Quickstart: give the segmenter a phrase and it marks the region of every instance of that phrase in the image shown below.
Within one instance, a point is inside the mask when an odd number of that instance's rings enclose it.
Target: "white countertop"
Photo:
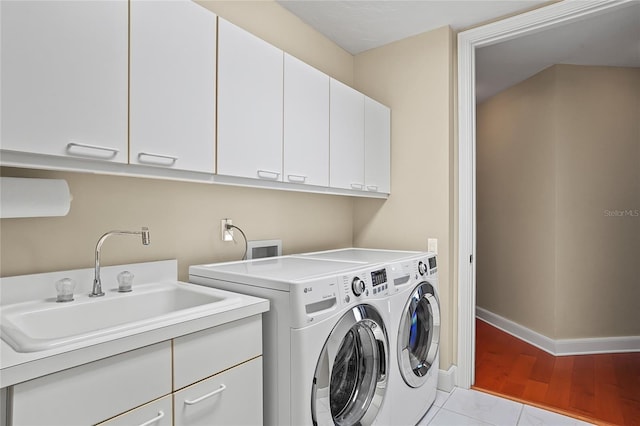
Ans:
[[[269,310],[269,300],[246,295],[234,294],[238,299],[237,303],[189,318],[177,323],[163,322],[156,323],[128,332],[118,333],[53,349],[34,352],[17,352],[3,340],[0,343],[0,388],[100,359],[247,317],[260,314]],[[76,292],[88,292],[93,279],[93,268],[5,278],[0,279],[1,300],[0,305],[6,305],[39,298],[55,298],[55,281],[63,277],[72,277],[79,283]],[[174,259],[165,261],[103,267],[101,273],[104,283],[115,282],[115,276],[124,269],[134,272],[138,284],[170,280],[174,282],[177,274],[177,263]],[[106,284],[105,289],[114,287]]]

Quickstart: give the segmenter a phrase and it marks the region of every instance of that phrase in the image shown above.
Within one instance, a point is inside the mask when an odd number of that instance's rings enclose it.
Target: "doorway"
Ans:
[[[476,265],[473,258],[476,253],[476,195],[475,191],[476,179],[476,49],[493,45],[555,28],[630,6],[633,2],[604,2],[600,3],[572,2],[561,2],[521,15],[461,33],[458,37],[458,91],[459,95],[458,126],[459,144],[458,148],[459,170],[458,207],[459,211],[458,294],[458,348],[457,385],[467,388],[474,383],[475,373],[475,341]]]

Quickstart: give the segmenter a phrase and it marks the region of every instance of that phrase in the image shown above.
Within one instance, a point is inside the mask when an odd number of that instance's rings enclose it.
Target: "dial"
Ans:
[[[365,290],[365,282],[358,277],[354,277],[352,281],[352,290],[355,296],[360,296]]]
[[[418,265],[418,270],[420,274],[421,275],[425,275],[425,274],[428,270],[427,265],[420,261]]]

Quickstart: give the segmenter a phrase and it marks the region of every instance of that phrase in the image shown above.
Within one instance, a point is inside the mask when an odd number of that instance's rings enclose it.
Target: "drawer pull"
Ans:
[[[66,145],[67,151],[71,151],[75,148],[83,148],[93,150],[104,151],[112,153],[108,157],[115,157],[119,153],[119,149],[94,145],[79,143],[75,142],[71,142]]]
[[[364,186],[363,184],[354,183],[350,183],[352,184],[350,185],[352,189],[361,190],[363,190]]]
[[[183,402],[187,405],[193,405],[198,403],[217,394],[222,393],[226,388],[225,384],[221,384],[219,388],[216,390],[202,396],[193,400],[186,400]]]
[[[142,163],[147,163],[158,164],[158,162],[154,161],[153,162],[153,158],[164,160],[169,160],[168,164],[162,163],[159,164],[164,165],[170,166],[174,165],[178,159],[178,157],[166,155],[152,153],[144,152],[140,152],[138,155],[138,161]],[[144,159],[144,157],[151,157],[151,159]]]
[[[305,183],[307,176],[301,175],[288,174],[288,180],[292,182],[301,183]]]
[[[165,415],[163,411],[159,411],[157,416],[139,425],[140,426],[149,426],[154,423],[163,418]]]
[[[280,173],[271,171],[263,170],[258,170],[257,173],[258,177],[263,178],[261,179],[276,180],[280,177]]]
[[[367,185],[367,189],[368,191],[372,191],[377,192],[378,190],[378,186],[374,185]]]

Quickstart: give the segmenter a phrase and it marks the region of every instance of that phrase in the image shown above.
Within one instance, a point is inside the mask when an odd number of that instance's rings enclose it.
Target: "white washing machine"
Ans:
[[[390,351],[388,331],[390,288],[387,281],[385,268],[379,265],[340,261],[299,258],[285,256],[246,261],[194,266],[189,268],[190,282],[266,298],[270,300],[270,311],[263,315],[264,416],[266,425],[388,425],[393,423],[387,409]]]
[[[389,383],[388,409],[394,425],[416,425],[432,406],[436,395],[439,365],[440,316],[436,257],[433,253],[350,248],[303,254],[299,257],[331,260],[369,262],[374,263],[383,262],[391,289],[390,294],[390,303],[391,321],[389,331],[392,356]]]

